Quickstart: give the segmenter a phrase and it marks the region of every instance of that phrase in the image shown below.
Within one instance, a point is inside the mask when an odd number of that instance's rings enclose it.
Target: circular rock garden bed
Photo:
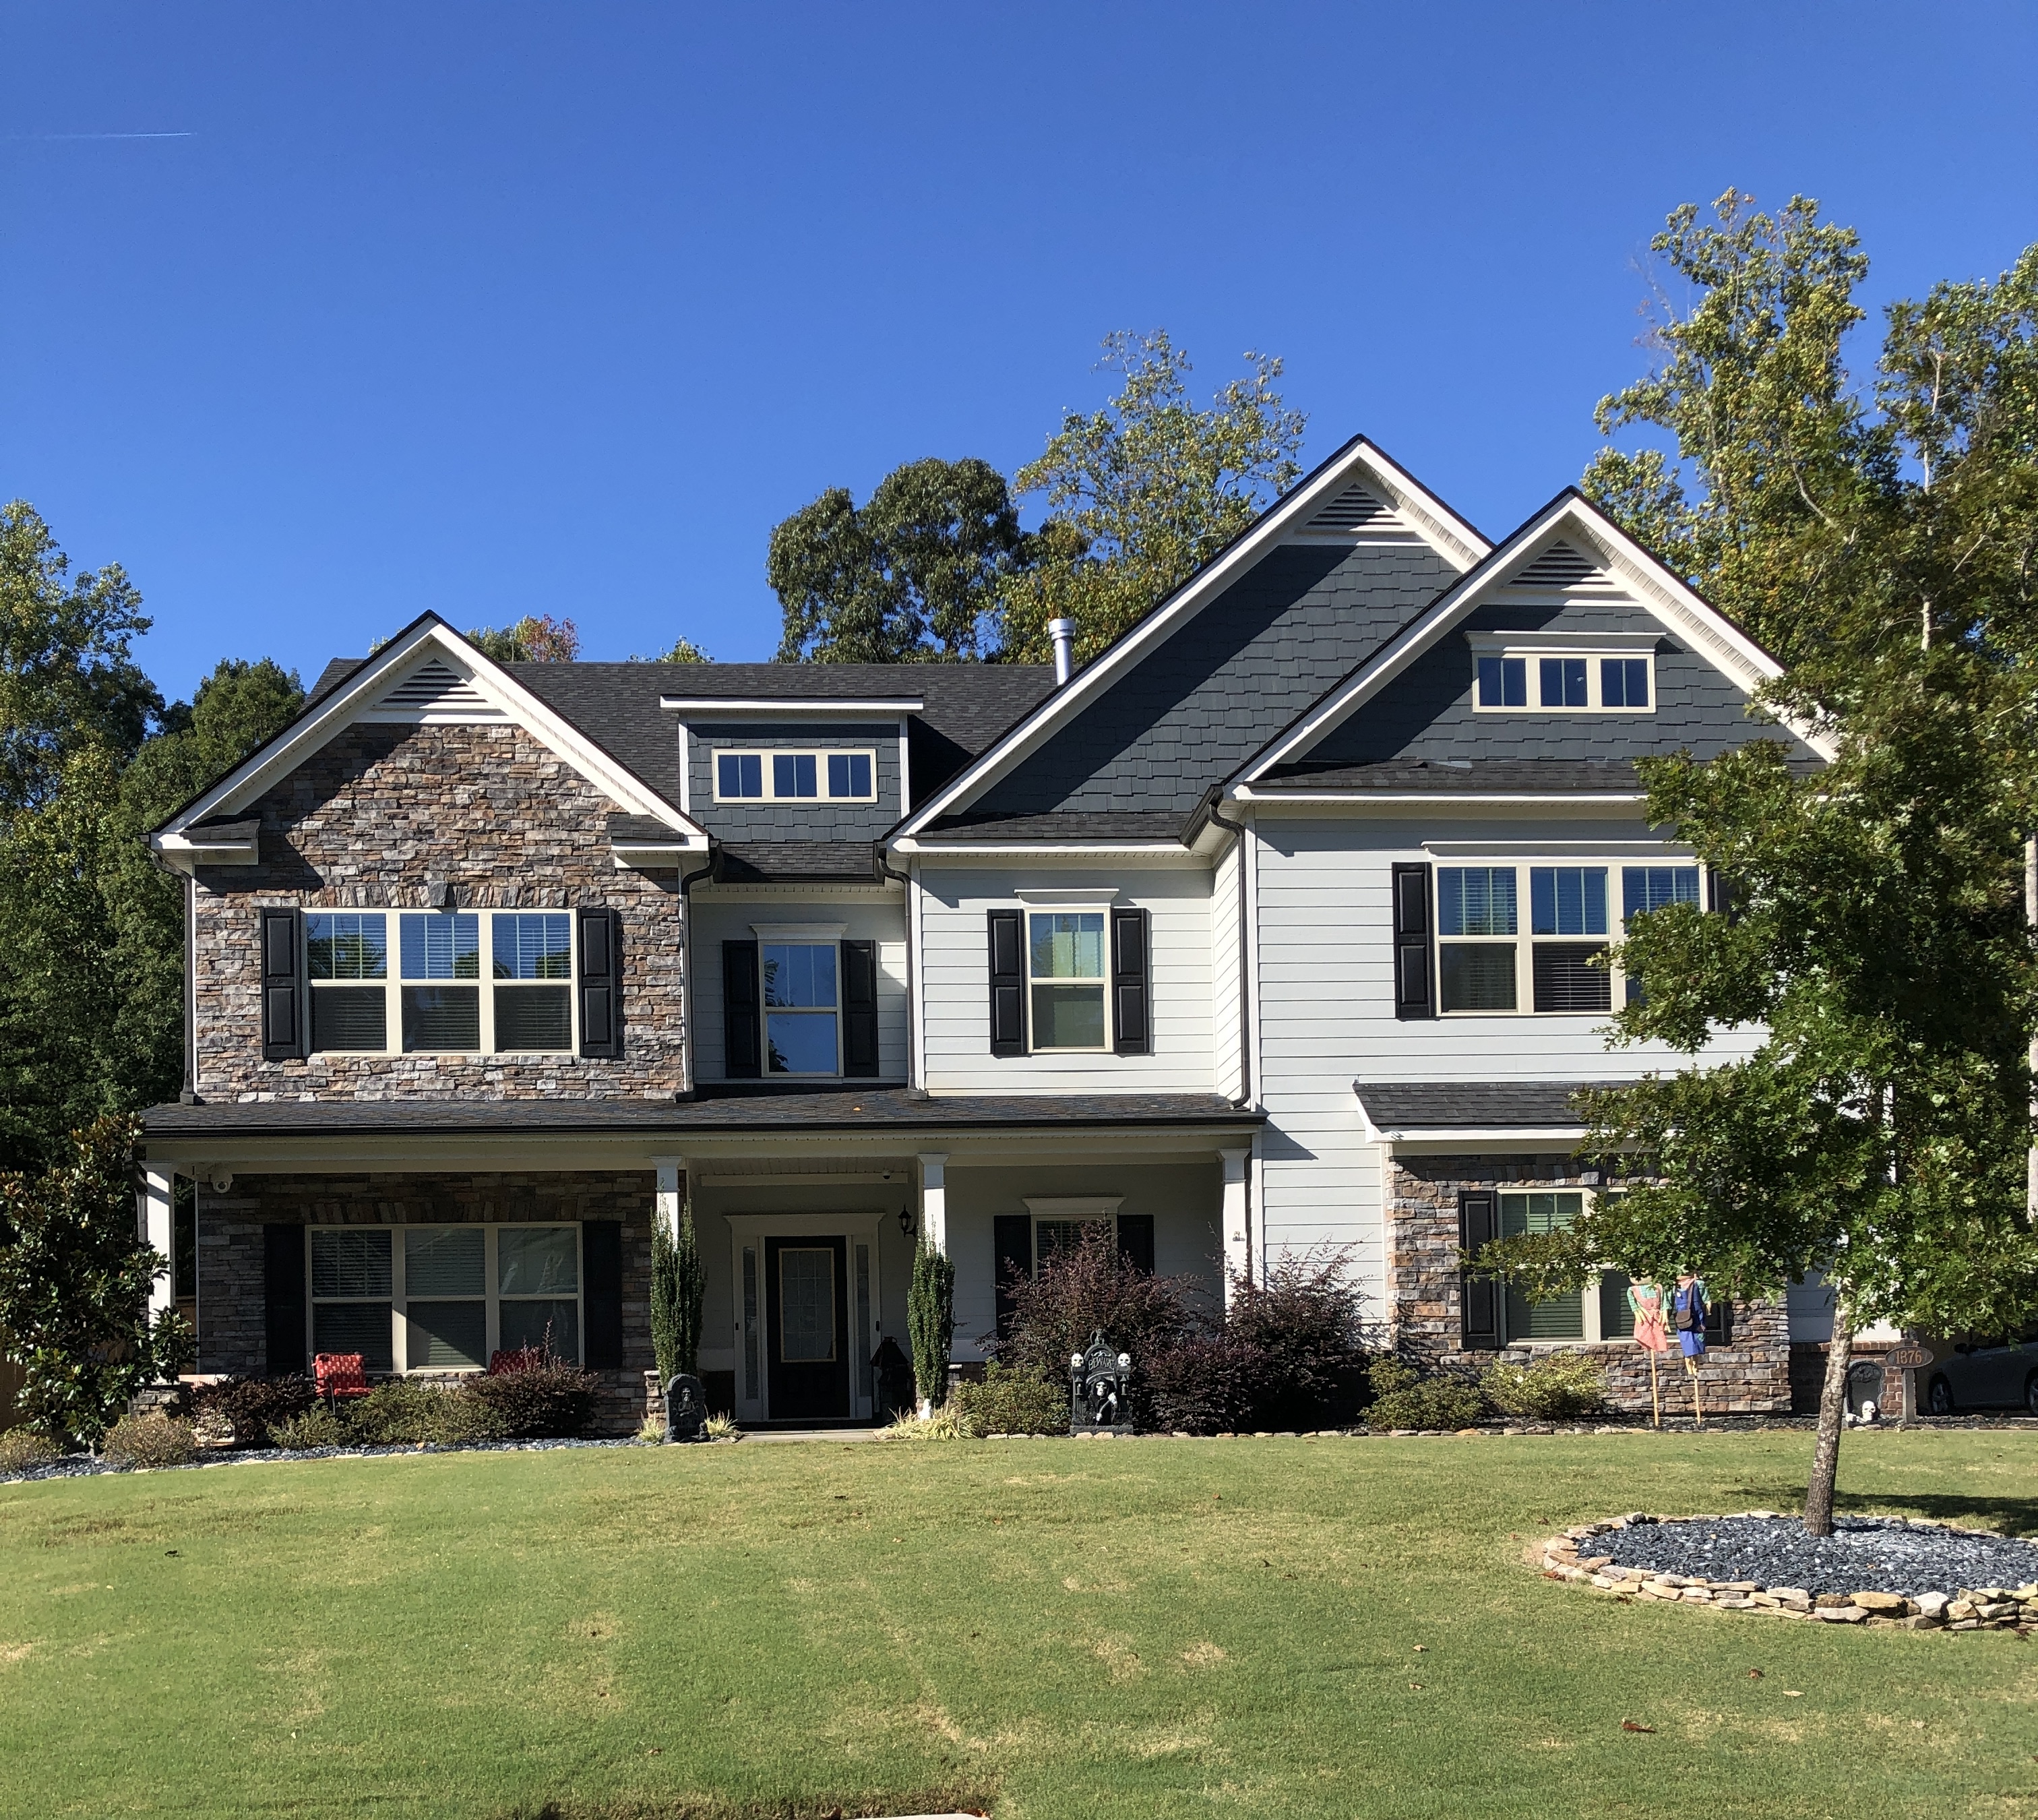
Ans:
[[[1810,1537],[1798,1519],[1759,1510],[1730,1515],[1665,1519],[1639,1513],[1570,1529],[1540,1545],[1545,1572],[1635,1602],[1703,1605],[1797,1620],[1914,1629],[2038,1629],[2038,1545],[1949,1525],[1887,1518],[1838,1519],[1831,1537]]]

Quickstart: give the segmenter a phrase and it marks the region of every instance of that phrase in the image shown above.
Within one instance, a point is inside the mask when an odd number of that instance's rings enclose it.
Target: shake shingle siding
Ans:
[[[1666,633],[1654,646],[1656,706],[1650,714],[1542,715],[1532,707],[1503,714],[1479,713],[1473,707],[1473,654],[1461,631],[1453,631],[1309,752],[1308,766],[1380,763],[1394,759],[1607,760],[1689,749],[1703,759],[1764,737],[1784,739],[1797,756],[1812,755],[1776,724],[1748,715],[1746,695],[1711,663]],[[1577,630],[1585,641],[1595,632],[1661,632],[1661,624],[1640,608],[1596,605],[1559,608],[1495,603],[1481,607],[1467,622],[1469,631]]]
[[[694,722],[689,725],[691,762],[690,813],[718,838],[732,842],[875,840],[901,818],[898,731],[892,725],[869,722],[794,722],[778,719],[771,723]],[[824,794],[811,799],[723,802],[715,799],[714,760],[717,751],[732,749],[765,752],[793,750],[873,752],[875,760],[876,801],[866,802],[832,801]],[[826,791],[825,759],[818,768],[817,788]]]
[[[1293,546],[1277,549],[1110,688],[1062,731],[968,807],[971,815],[1033,815],[1059,811],[1167,810],[1184,817],[1210,789],[1375,649],[1456,578],[1454,571],[1425,547],[1407,546]]]

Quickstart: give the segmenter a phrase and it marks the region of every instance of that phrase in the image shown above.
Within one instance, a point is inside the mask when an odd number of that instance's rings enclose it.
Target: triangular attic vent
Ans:
[[[373,711],[394,718],[419,719],[499,719],[504,718],[500,710],[468,681],[457,674],[444,661],[434,658],[413,672],[380,699]]]
[[[1391,506],[1361,485],[1352,484],[1322,508],[1301,529],[1307,535],[1354,536],[1403,529]]]
[[[1563,587],[1603,584],[1605,580],[1598,565],[1569,544],[1560,540],[1551,544],[1510,578],[1508,586]]]

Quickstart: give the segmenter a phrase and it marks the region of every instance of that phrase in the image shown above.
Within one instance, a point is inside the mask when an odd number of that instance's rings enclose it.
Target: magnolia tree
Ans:
[[[151,1326],[146,1311],[150,1287],[168,1268],[168,1261],[137,1237],[134,1120],[107,1117],[74,1134],[75,1157],[36,1177],[13,1173],[0,1177],[0,1325],[25,1371],[23,1405],[29,1425],[56,1443],[96,1443],[142,1385],[174,1374],[189,1363],[189,1329],[173,1310],[165,1310]]]
[[[1730,887],[1726,914],[1672,905],[1630,921],[1619,963],[1639,989],[1613,1020],[1616,1043],[1655,1038],[1694,1058],[1688,1068],[1589,1095],[1587,1158],[1635,1185],[1597,1202],[1569,1232],[1501,1242],[1481,1255],[1537,1295],[1578,1283],[1602,1263],[1657,1282],[1692,1268],[1729,1296],[1770,1295],[1817,1271],[1833,1291],[1834,1321],[1805,1516],[1814,1534],[1829,1531],[1853,1334],[1878,1321],[1936,1334],[2013,1333],[2038,1317],[2038,1236],[2027,1184],[2038,995],[2032,926],[2038,919],[2038,248],[1994,282],[1939,286],[1923,301],[1891,305],[1869,404],[1845,372],[1842,341],[1862,315],[1850,294],[1867,269],[1851,231],[1825,224],[1803,198],[1772,219],[1729,191],[1709,222],[1687,207],[1652,243],[1695,301],[1658,324],[1659,370],[1601,404],[1604,428],[1645,423],[1674,436],[1680,459],[1608,451],[1587,476],[1601,503],[1775,648],[1787,666],[1762,705],[1833,753],[1815,767],[1770,740],[1703,764],[1683,755],[1640,763],[1650,821],[1672,831]],[[1737,1026],[1765,1033],[1746,1059],[1710,1066],[1715,1033]]]

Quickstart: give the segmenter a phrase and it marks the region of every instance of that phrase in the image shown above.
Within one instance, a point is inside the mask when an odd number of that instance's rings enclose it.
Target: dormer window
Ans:
[[[871,749],[841,751],[777,749],[751,751],[718,750],[714,755],[715,798],[718,802],[827,801],[869,802],[876,800],[876,753]]]
[[[1474,706],[1479,712],[1650,713],[1654,707],[1654,636],[1628,635],[1578,640],[1566,634],[1474,634]],[[1610,643],[1616,649],[1589,648]]]

